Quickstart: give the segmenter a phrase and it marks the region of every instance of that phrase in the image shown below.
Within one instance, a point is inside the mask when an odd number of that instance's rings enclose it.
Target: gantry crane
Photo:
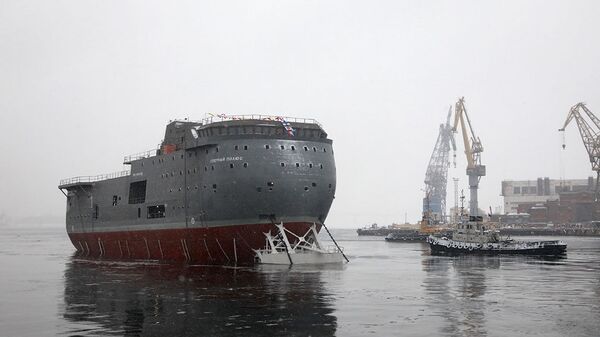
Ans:
[[[600,176],[600,141],[599,137],[600,131],[600,120],[586,107],[585,103],[579,102],[570,109],[566,120],[563,126],[559,131],[564,132],[569,123],[574,119],[575,119],[582,139],[590,160],[592,166],[592,170],[596,172],[596,180],[595,197],[598,201],[598,184]],[[591,124],[585,120],[581,112],[582,110],[588,117],[591,121]],[[563,150],[566,146],[563,141]]]
[[[456,152],[455,139],[451,124],[452,107],[450,107],[445,124],[440,124],[438,137],[427,168],[425,179],[425,197],[423,201],[423,213],[430,220],[434,222],[445,222],[446,218],[447,179],[448,168],[450,164],[449,159],[449,152],[451,147]],[[455,160],[456,156],[454,153],[454,165],[456,165]]]
[[[483,151],[483,147],[479,138],[475,134],[464,103],[464,96],[455,103],[455,118],[452,130],[455,133],[460,123],[467,162],[467,167],[466,171],[469,182],[470,196],[469,209],[470,221],[482,221],[482,217],[479,213],[478,202],[478,189],[480,178],[486,175],[486,167],[481,164],[481,154]],[[465,119],[467,123],[465,125]]]

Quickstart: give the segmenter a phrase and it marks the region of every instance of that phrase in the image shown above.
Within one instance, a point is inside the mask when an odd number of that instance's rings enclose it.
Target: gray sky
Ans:
[[[474,126],[484,145],[483,161],[489,173],[481,182],[480,207],[501,205],[500,181],[504,179],[534,179],[539,176],[585,178],[593,173],[574,124],[567,131],[567,151],[561,151],[562,138],[557,130],[563,123],[570,106],[581,100],[600,116],[600,20],[600,1],[177,1],[15,1],[0,1],[0,147],[3,157],[0,163],[0,210],[12,215],[63,214],[65,199],[56,187],[61,178],[121,171],[122,156],[154,148],[162,138],[167,120],[186,117],[199,120],[206,112],[276,114],[317,118],[334,141],[338,173],[338,191],[327,222],[334,227],[357,227],[374,221],[382,224],[403,221],[405,211],[412,222],[420,217],[424,175],[439,127],[449,106],[463,95]],[[458,168],[450,172],[465,187],[464,156],[460,143]]]

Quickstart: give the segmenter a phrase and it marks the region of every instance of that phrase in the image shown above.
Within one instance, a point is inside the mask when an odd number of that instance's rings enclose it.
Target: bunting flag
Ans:
[[[295,131],[294,129],[289,122],[288,122],[282,117],[276,117],[276,120],[280,121],[282,124],[288,135],[292,137],[295,135]]]

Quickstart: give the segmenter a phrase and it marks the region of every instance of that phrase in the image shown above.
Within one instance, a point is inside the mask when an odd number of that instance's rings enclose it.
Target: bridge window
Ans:
[[[292,152],[293,151],[295,151],[295,147],[293,144],[291,147]]]
[[[265,149],[270,149],[270,145],[265,145]]]
[[[248,163],[244,163],[243,166],[245,168],[249,167],[248,166]]]

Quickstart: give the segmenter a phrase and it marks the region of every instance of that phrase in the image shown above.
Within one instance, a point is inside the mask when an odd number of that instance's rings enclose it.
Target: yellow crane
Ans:
[[[481,154],[484,150],[479,137],[476,136],[467,112],[464,101],[464,97],[461,97],[455,105],[455,117],[452,131],[456,133],[460,124],[467,162],[467,166],[466,173],[469,179],[470,198],[469,205],[469,211],[470,221],[482,221],[483,217],[479,215],[478,200],[478,189],[480,178],[486,175],[486,167],[481,164]]]
[[[563,127],[558,130],[564,132],[566,128],[573,119],[576,121],[581,137],[589,157],[590,162],[592,166],[592,170],[596,172],[596,183],[595,196],[598,201],[598,184],[600,176],[600,141],[599,137],[600,131],[600,120],[586,107],[585,103],[580,102],[571,107]],[[581,111],[590,119],[591,123],[587,122]],[[566,145],[563,140],[563,149],[565,149]]]

